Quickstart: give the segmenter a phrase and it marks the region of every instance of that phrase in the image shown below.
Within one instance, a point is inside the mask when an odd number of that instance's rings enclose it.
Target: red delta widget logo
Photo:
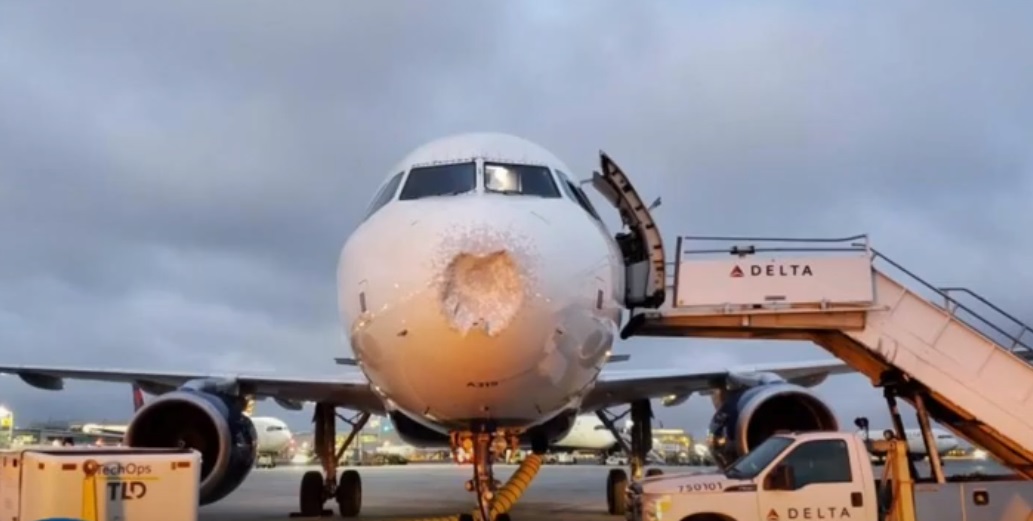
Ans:
[[[131,462],[125,464],[118,462],[108,462],[99,466],[98,474],[107,477],[136,477],[151,474],[152,470],[150,465],[143,465]]]
[[[778,264],[773,263],[765,265],[757,264],[748,265],[746,271],[738,265],[734,266],[730,273],[730,277],[735,278],[743,278],[747,273],[752,277],[786,277],[813,276],[813,272],[811,266],[807,264]]]

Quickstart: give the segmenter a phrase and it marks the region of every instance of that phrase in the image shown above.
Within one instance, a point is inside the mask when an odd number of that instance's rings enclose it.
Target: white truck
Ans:
[[[1033,521],[1033,482],[1007,477],[998,480],[916,483],[909,469],[906,443],[898,440],[866,441],[854,433],[834,432],[775,434],[723,471],[663,475],[645,478],[630,485],[624,498],[628,502],[625,517],[630,521],[836,521]],[[877,477],[870,460],[868,443],[877,451],[885,451],[887,458],[884,472]]]

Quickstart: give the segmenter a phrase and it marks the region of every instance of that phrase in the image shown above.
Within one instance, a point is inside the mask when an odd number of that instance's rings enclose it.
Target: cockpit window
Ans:
[[[521,195],[530,195],[549,198],[560,198],[561,196],[548,168],[543,166],[493,163],[486,163],[484,165],[484,184],[486,192]]]
[[[560,179],[566,194],[577,203],[588,213],[594,218],[601,221],[600,217],[587,197],[581,189],[569,179],[568,175],[556,169],[556,173]]]
[[[405,172],[399,172],[388,181],[375,196],[366,213],[366,219],[373,214],[393,199]]]
[[[474,162],[463,163],[412,168],[399,197],[400,200],[413,200],[427,197],[456,195],[476,190],[476,166]]]

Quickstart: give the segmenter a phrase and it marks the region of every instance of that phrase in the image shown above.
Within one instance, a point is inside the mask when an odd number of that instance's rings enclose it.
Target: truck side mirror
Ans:
[[[777,466],[767,475],[765,487],[768,490],[782,490],[786,491],[795,489],[795,478],[792,466],[781,464]]]

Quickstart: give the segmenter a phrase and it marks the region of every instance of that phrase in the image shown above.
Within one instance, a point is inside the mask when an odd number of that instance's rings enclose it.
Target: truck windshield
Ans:
[[[752,479],[772,463],[794,440],[780,436],[772,436],[730,465],[725,471],[726,476],[733,479]]]

